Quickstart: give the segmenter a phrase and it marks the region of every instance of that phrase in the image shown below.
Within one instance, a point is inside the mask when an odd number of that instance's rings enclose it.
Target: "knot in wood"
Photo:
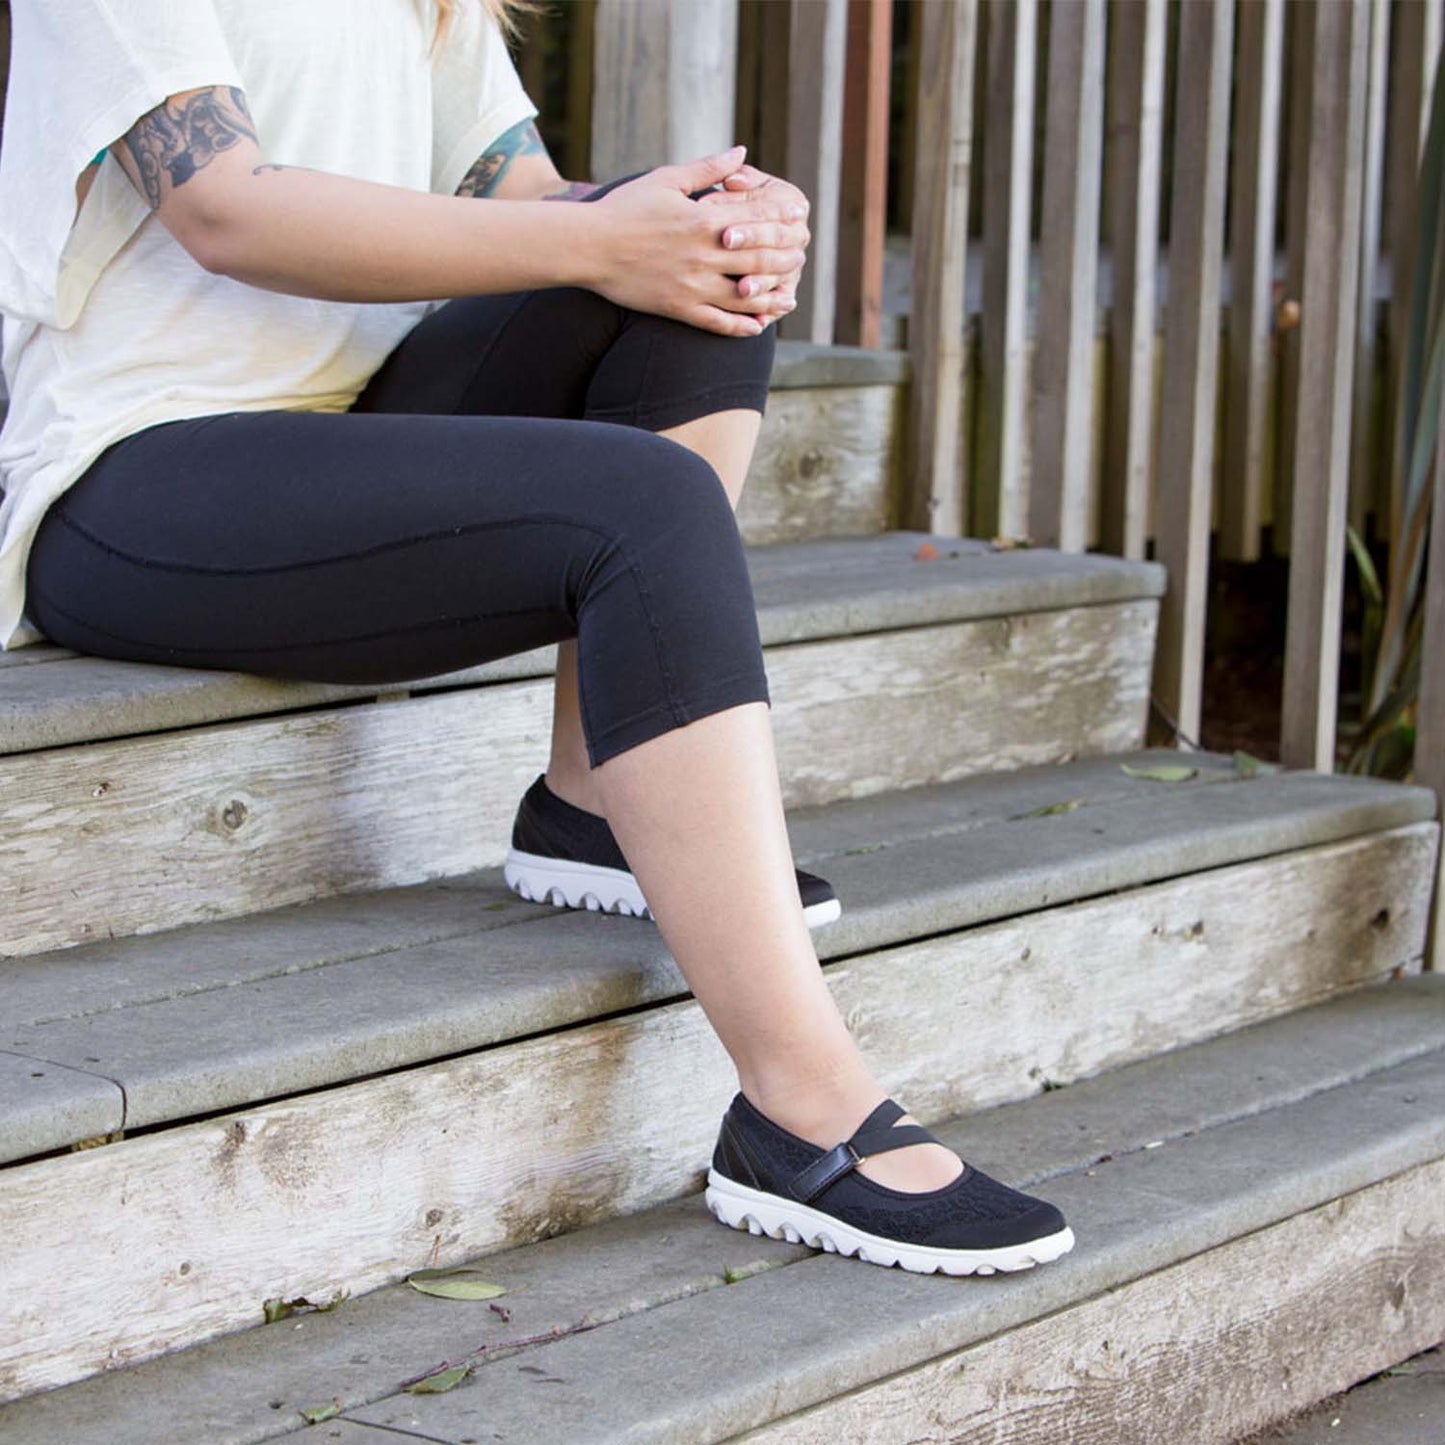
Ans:
[[[238,799],[232,799],[222,811],[221,818],[225,827],[233,831],[239,828],[249,815],[249,811],[244,802]]]

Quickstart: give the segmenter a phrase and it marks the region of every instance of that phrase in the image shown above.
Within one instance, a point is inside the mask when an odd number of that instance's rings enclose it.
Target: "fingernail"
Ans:
[[[794,204],[788,208],[787,215],[787,219],[791,221],[797,221],[803,219],[807,212],[800,206]]]
[[[731,228],[724,233],[724,246],[729,249],[736,249],[741,247],[745,240],[745,234],[737,228]]]
[[[797,304],[795,299],[790,298],[783,301],[783,311],[790,312],[796,308]]]

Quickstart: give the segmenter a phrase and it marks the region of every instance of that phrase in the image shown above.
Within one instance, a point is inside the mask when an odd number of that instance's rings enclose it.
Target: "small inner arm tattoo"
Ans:
[[[170,99],[140,119],[123,138],[140,178],[140,184],[153,211],[160,206],[164,194],[162,176],[169,177],[171,190],[179,188],[220,154],[244,140],[257,141],[255,127],[242,91],[233,87],[213,87],[180,100]]]
[[[600,188],[596,183],[573,181],[564,183],[558,189],[543,194],[539,199],[548,200],[577,201],[583,200]]]
[[[473,198],[490,196],[502,181],[515,157],[535,154],[546,155],[546,148],[534,122],[529,120],[518,124],[505,132],[475,161],[462,180],[456,191],[457,196]]]

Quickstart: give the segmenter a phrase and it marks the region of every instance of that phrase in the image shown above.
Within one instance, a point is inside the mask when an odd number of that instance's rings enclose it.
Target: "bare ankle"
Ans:
[[[606,816],[601,795],[590,771],[550,764],[545,775],[547,787],[554,795],[575,807],[598,816]]]

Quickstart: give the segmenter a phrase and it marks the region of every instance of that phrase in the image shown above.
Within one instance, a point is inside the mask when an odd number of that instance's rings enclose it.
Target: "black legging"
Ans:
[[[774,345],[771,327],[758,338],[727,338],[621,308],[588,291],[561,289],[451,301],[420,323],[387,359],[350,413],[241,412],[159,424],[113,445],[45,514],[27,566],[27,611],[54,642],[99,656],[316,681],[391,683],[431,676],[576,636],[583,726],[593,764],[709,713],[768,698],[751,592],[737,528],[717,474],[691,451],[652,433],[725,408],[763,410]]]

